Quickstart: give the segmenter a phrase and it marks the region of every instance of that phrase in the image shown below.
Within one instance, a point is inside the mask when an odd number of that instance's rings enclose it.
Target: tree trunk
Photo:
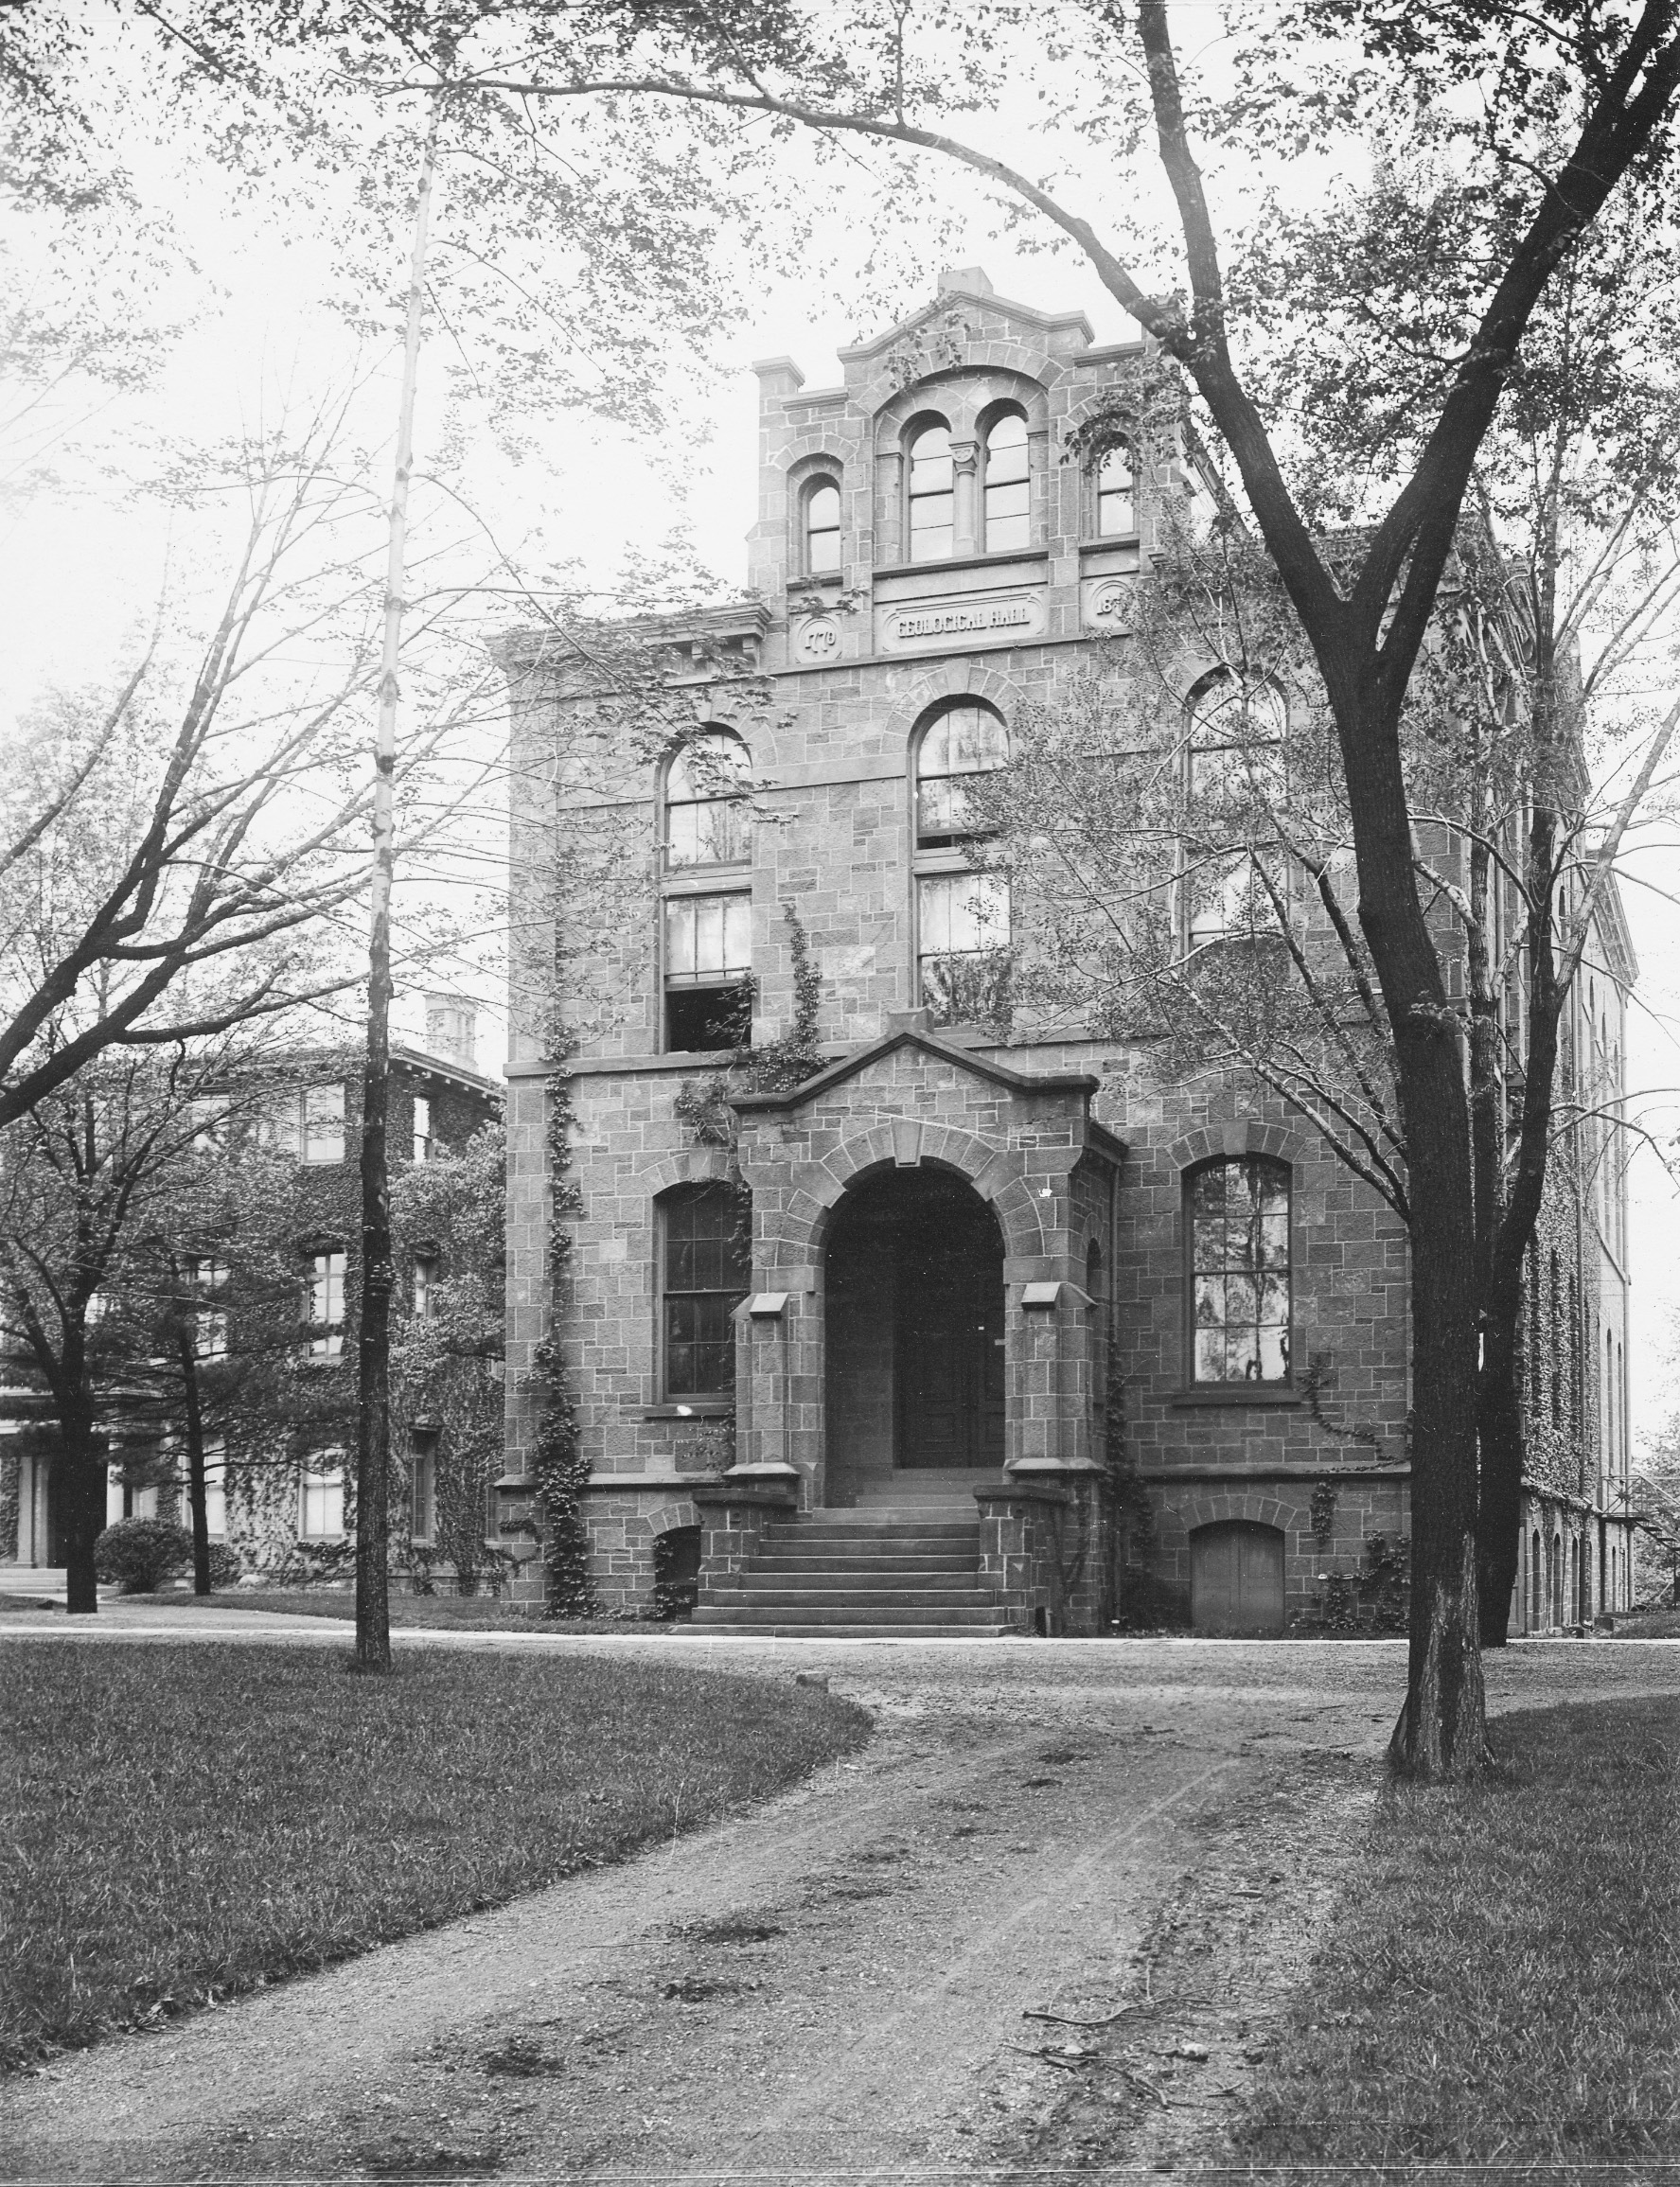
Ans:
[[[1413,1311],[1411,1478],[1412,1565],[1407,1695],[1389,1748],[1391,1766],[1405,1774],[1434,1779],[1472,1775],[1485,1765],[1487,1755],[1477,1579],[1477,1329],[1468,1120],[1459,1041],[1438,1030],[1425,1045],[1413,1035],[1397,1043],[1403,1056],[1414,1049],[1401,1075],[1411,1211],[1411,1292]]]
[[[197,1368],[197,1321],[181,1323],[177,1329],[178,1356],[182,1378],[188,1473],[188,1507],[193,1546],[193,1592],[202,1597],[212,1593],[210,1564],[203,1416]]]
[[[95,1548],[105,1525],[107,1469],[104,1438],[97,1433],[91,1414],[78,1405],[60,1408],[61,1454],[54,1459],[55,1482],[65,1540],[67,1614],[93,1614],[97,1609]]]
[[[425,264],[441,102],[433,98],[423,150],[414,231],[389,537],[374,796],[368,1017],[361,1148],[362,1243],[356,1524],[356,1665],[363,1670],[388,1671],[391,1665],[388,1592],[390,1433],[389,1369],[390,1304],[394,1287],[387,1144],[389,1070],[390,908],[394,875],[394,784],[409,486],[414,462],[414,425],[425,287]]]
[[[1412,1560],[1408,1693],[1390,1747],[1390,1765],[1404,1773],[1432,1778],[1469,1775],[1486,1765],[1485,1708],[1479,1659],[1476,1573],[1477,1296],[1472,1150],[1462,1022],[1448,998],[1436,945],[1419,899],[1399,738],[1400,693],[1386,692],[1331,645],[1318,650],[1336,721],[1356,847],[1360,918],[1392,1031],[1410,1212],[1412,1336],[1411,1482]]]

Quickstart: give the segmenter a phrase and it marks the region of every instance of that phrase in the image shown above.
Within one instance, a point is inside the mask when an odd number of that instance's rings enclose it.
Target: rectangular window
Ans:
[[[918,883],[919,988],[922,1004],[933,1011],[940,1024],[997,1022],[1007,1014],[1010,983],[1010,891],[1007,878],[999,874],[964,873],[922,877]]]
[[[344,1329],[345,1256],[342,1251],[325,1251],[309,1256],[308,1317],[311,1356],[336,1359],[342,1354]]]
[[[414,1263],[413,1283],[413,1312],[416,1317],[422,1318],[429,1316],[433,1310],[433,1291],[438,1262],[435,1254],[416,1254]]]
[[[431,1158],[432,1143],[431,1103],[428,1097],[416,1094],[413,1103],[413,1130],[412,1159],[416,1164],[427,1162]]]
[[[345,1482],[342,1452],[327,1451],[315,1454],[307,1461],[301,1481],[299,1532],[304,1539],[341,1539],[345,1531]]]
[[[189,1104],[189,1112],[193,1129],[191,1145],[194,1153],[204,1154],[220,1151],[225,1142],[229,1105],[226,1098],[216,1096],[193,1097]]]
[[[342,1083],[307,1087],[303,1097],[303,1159],[309,1163],[341,1162],[345,1156],[345,1088]]]
[[[436,1463],[438,1437],[436,1431],[416,1430],[412,1433],[410,1454],[410,1517],[411,1538],[417,1543],[431,1543],[434,1538]]]
[[[743,984],[751,965],[751,898],[744,893],[670,897],[664,907],[665,1046],[669,1049],[716,1049],[736,1046],[747,1034],[742,1019]]]
[[[709,1186],[671,1195],[662,1205],[663,1226],[663,1382],[666,1400],[733,1396],[734,1384],[734,1333],[732,1314],[747,1289],[748,1272],[739,1199],[727,1186]]]
[[[205,1483],[206,1532],[211,1540],[225,1538],[226,1533],[225,1445],[221,1439],[206,1440],[203,1455]],[[189,1530],[191,1526],[189,1460],[183,1453],[178,1491],[178,1525]]]

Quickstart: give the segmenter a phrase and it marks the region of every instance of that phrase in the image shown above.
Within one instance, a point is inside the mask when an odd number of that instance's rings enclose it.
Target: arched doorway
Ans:
[[[827,1501],[848,1504],[899,1476],[1000,1470],[1004,1455],[1004,1307],[1002,1234],[994,1211],[962,1178],[930,1166],[875,1174],[849,1192],[836,1213],[825,1254]]]
[[[1281,1634],[1284,1629],[1284,1539],[1281,1529],[1252,1521],[1229,1521],[1199,1527],[1191,1534],[1192,1581],[1192,1623],[1196,1631],[1211,1634]]]

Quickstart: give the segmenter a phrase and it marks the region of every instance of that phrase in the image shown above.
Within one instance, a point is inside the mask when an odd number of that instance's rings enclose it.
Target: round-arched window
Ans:
[[[949,426],[945,419],[938,417],[925,420],[910,441],[908,495],[910,560],[913,562],[947,557],[952,554],[954,538],[954,483]]]
[[[1030,499],[1029,449],[1025,414],[1013,407],[999,414],[988,428],[985,438],[983,505],[985,552],[1020,551],[1030,544]]]
[[[1099,538],[1126,537],[1136,532],[1134,472],[1130,450],[1119,445],[1104,454],[1096,472],[1095,532]]]
[[[740,862],[749,855],[748,774],[749,758],[745,745],[732,731],[707,730],[685,741],[670,763],[665,788],[665,836],[667,862],[673,868]]]
[[[839,485],[833,478],[824,476],[808,484],[804,496],[804,566],[805,574],[820,576],[841,573],[841,502]]]
[[[975,810],[971,793],[976,779],[1005,767],[1009,760],[1008,732],[1000,714],[981,702],[964,700],[947,706],[925,728],[916,750],[916,825],[918,848],[945,847],[991,831],[982,815]]]
[[[1185,1189],[1192,1340],[1191,1379],[1197,1384],[1287,1382],[1290,1370],[1290,1172],[1288,1164],[1258,1155],[1209,1162],[1188,1173]]]

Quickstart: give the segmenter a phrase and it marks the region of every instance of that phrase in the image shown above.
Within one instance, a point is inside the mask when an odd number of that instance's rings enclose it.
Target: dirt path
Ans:
[[[0,2177],[15,2179],[504,2177],[753,2179],[997,2176],[994,2167],[1127,2156],[1150,2161],[1205,2133],[1243,2087],[1246,2061],[1310,1949],[1369,1815],[1404,1664],[1397,1647],[991,1643],[968,1647],[695,1649],[696,1664],[821,1676],[876,1712],[872,1748],[752,1814],[590,1877],[150,2037],[126,2038],[0,2093]],[[1514,1650],[1489,1668],[1494,1706],[1539,1705],[1598,1690],[1673,1690],[1680,1655],[1658,1648],[1583,1644]],[[1146,1998],[1106,2108],[1070,2104],[1070,2079],[1091,2035],[1022,2015],[1032,2007],[1086,2019]]]

